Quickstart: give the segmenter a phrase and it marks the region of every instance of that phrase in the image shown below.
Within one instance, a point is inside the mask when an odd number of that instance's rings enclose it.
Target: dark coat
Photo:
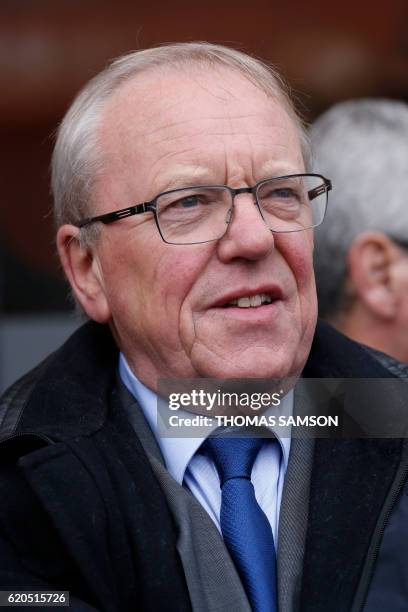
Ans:
[[[4,396],[0,408],[0,589],[57,589],[70,591],[73,610],[133,611],[190,610],[191,606],[183,572],[176,548],[176,533],[166,501],[138,439],[129,423],[118,398],[115,382],[118,354],[108,328],[89,322],[79,330],[53,355],[13,386]],[[316,443],[312,477],[311,494],[302,590],[302,612],[349,612],[357,595],[364,602],[375,561],[367,553],[374,540],[382,534],[380,519],[401,470],[402,441],[398,439],[372,440],[323,440]],[[309,377],[333,377],[390,378],[407,375],[402,365],[347,339],[322,323],[317,329],[312,349],[304,374]],[[389,404],[401,402],[401,391],[397,389]]]

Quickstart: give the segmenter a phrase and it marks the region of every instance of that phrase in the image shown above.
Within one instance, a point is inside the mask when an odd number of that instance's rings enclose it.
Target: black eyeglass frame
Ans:
[[[163,241],[168,244],[176,244],[167,241],[164,237],[160,227],[157,211],[157,200],[163,196],[183,190],[217,188],[227,189],[231,195],[232,205],[234,205],[234,199],[237,194],[250,193],[255,197],[255,202],[263,219],[262,209],[258,200],[258,190],[265,184],[271,181],[293,178],[306,177],[312,177],[321,178],[323,182],[322,184],[308,192],[309,200],[312,200],[323,193],[327,194],[332,188],[332,182],[321,174],[311,173],[300,173],[298,174],[288,175],[264,179],[258,182],[253,187],[232,188],[227,185],[213,184],[215,185],[194,185],[170,190],[162,192],[149,201],[141,203],[109,213],[87,218],[81,221],[76,225],[80,229],[96,222],[101,222],[104,224],[109,224],[127,217],[148,212],[153,212],[155,222],[160,235]],[[326,207],[322,219],[318,224],[304,228],[293,230],[282,231],[268,228],[273,233],[288,233],[307,230],[319,225],[323,222],[326,211]],[[213,238],[201,243],[214,241],[221,238]],[[183,244],[200,244],[199,243],[180,243]]]

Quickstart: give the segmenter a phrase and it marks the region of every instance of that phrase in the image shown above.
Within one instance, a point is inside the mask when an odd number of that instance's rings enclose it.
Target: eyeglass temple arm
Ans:
[[[120,219],[139,214],[149,211],[155,211],[155,205],[149,202],[143,203],[119,210],[114,212],[101,215],[95,217],[87,218],[78,223],[77,227],[81,228],[91,224],[95,222],[101,222],[105,224],[108,224]]]
[[[324,183],[315,188],[308,191],[308,194],[309,200],[312,200],[324,193],[329,191],[332,190],[332,184],[330,180],[328,179],[324,179]]]

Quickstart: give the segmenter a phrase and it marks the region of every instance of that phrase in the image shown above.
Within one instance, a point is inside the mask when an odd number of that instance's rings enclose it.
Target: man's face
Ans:
[[[169,245],[162,241],[151,213],[131,217],[104,227],[95,248],[100,280],[109,309],[109,321],[119,345],[136,375],[154,390],[158,377],[284,377],[299,374],[308,356],[315,326],[317,309],[312,261],[313,238],[311,230],[275,236],[267,229],[249,193],[236,196],[232,220],[225,235],[216,242],[194,245]],[[95,215],[150,200],[167,189],[204,184],[226,184],[234,188],[249,186],[260,180],[304,171],[297,131],[283,107],[238,74],[227,70],[192,69],[190,74],[183,71],[168,73],[152,72],[124,85],[114,96],[105,110],[99,137],[104,156],[104,172],[96,185],[93,201]],[[247,308],[229,304],[238,298],[268,294],[273,303]]]

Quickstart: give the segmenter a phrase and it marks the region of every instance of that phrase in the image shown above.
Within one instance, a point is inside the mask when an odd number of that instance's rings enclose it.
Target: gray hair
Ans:
[[[163,45],[159,47],[134,52],[117,59],[89,82],[77,96],[60,126],[52,160],[52,191],[54,198],[54,212],[57,226],[67,223],[77,224],[82,218],[90,215],[92,190],[96,179],[102,168],[102,156],[97,140],[97,132],[104,107],[111,96],[117,91],[120,86],[140,74],[156,68],[167,69],[189,67],[192,62],[212,67],[217,66],[229,68],[238,72],[261,89],[278,100],[289,114],[298,129],[305,165],[310,165],[310,150],[308,137],[302,121],[291,100],[288,89],[275,69],[259,60],[239,51],[219,45],[199,42]]]
[[[382,99],[361,99],[337,104],[318,118],[310,130],[313,154],[315,159],[314,168],[333,181],[333,189],[330,193],[327,216],[322,226],[316,230],[315,255],[315,267],[320,316],[330,318],[345,311],[350,303],[345,290],[345,282],[347,278],[347,253],[354,239],[362,232],[368,230],[380,231],[397,240],[408,240],[408,105],[397,101]]]

